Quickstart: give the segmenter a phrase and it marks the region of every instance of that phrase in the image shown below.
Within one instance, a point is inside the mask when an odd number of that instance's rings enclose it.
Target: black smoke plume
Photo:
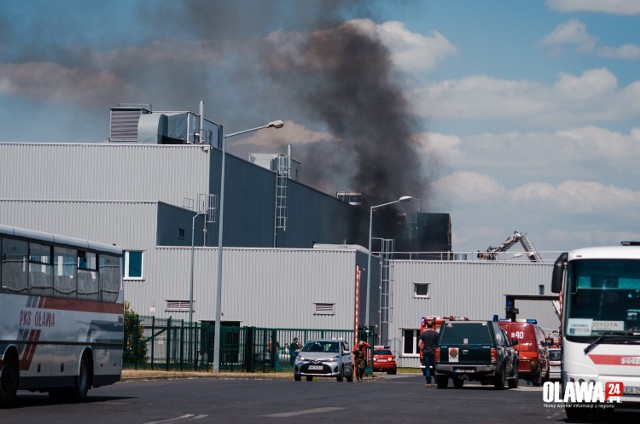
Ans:
[[[306,39],[296,41],[295,46],[273,43],[262,50],[262,56],[271,77],[281,86],[280,91],[288,94],[298,108],[304,111],[310,120],[323,123],[339,142],[316,143],[308,148],[296,147],[296,153],[303,163],[302,174],[305,182],[313,186],[349,185],[335,188],[360,191],[369,196],[373,205],[393,201],[404,195],[422,198],[426,197],[427,184],[418,153],[411,139],[418,125],[399,84],[395,82],[393,64],[388,50],[378,39],[362,30],[354,23],[346,23],[336,27],[311,33]],[[397,239],[397,214],[393,208],[380,209],[375,219],[376,235]]]

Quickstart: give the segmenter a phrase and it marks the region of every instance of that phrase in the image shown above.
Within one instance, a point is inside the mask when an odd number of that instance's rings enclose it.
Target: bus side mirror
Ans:
[[[558,258],[555,262],[552,275],[552,280],[551,289],[553,293],[560,293],[562,289],[563,278],[565,266],[565,263],[568,257],[568,253],[564,251]]]

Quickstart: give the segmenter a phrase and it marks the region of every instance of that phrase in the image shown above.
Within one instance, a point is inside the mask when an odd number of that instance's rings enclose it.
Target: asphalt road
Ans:
[[[14,408],[0,411],[0,423],[56,424],[61,423],[181,424],[214,423],[282,423],[286,421],[334,423],[518,423],[565,422],[564,409],[544,407],[541,388],[521,385],[518,389],[496,390],[491,387],[468,382],[462,389],[445,389],[425,388],[422,375],[400,375],[394,376],[382,376],[360,383],[337,382],[329,379],[316,379],[312,382],[295,382],[291,379],[220,378],[164,379],[126,381],[110,386],[90,390],[88,402],[80,404],[54,404],[45,395],[19,391],[18,405]],[[616,411],[614,415],[604,418],[599,422],[639,421],[640,412],[624,412]]]

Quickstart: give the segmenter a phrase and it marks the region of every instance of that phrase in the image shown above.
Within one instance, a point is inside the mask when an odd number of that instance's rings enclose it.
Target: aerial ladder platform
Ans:
[[[525,251],[526,255],[531,262],[541,262],[542,259],[529,238],[526,233],[522,233],[518,231],[514,231],[514,234],[507,238],[503,243],[496,247],[489,246],[485,253],[480,256],[481,258],[496,260],[496,253],[506,252],[508,250],[517,243],[520,243]]]

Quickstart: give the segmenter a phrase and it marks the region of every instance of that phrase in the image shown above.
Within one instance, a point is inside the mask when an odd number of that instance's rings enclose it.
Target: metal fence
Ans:
[[[125,327],[125,368],[177,370],[209,370],[213,367],[215,323],[190,323],[183,320],[165,319],[136,315],[128,315],[126,319],[133,324]],[[295,337],[302,346],[308,340],[320,338],[342,338],[351,346],[354,342],[354,330],[270,328],[228,326],[222,325],[220,333],[220,369],[230,371],[260,372],[283,371],[290,371],[293,367],[290,346]]]

